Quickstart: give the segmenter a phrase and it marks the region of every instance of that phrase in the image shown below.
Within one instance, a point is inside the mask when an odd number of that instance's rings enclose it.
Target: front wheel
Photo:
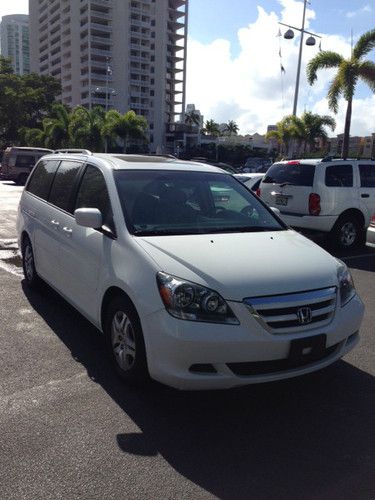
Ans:
[[[361,243],[363,236],[363,228],[360,223],[359,219],[352,215],[348,215],[339,218],[330,233],[329,238],[332,245],[336,248],[344,250],[349,250],[356,247]]]
[[[148,374],[145,347],[141,325],[138,315],[131,303],[124,297],[119,296],[113,299],[107,309],[105,319],[104,332],[106,336],[106,340],[115,369],[122,379],[128,382],[135,384],[144,383],[148,378]]]

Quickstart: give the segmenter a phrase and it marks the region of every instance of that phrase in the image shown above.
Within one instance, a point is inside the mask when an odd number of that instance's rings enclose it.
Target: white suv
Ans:
[[[269,205],[279,207],[281,214],[281,218],[290,226],[303,229],[320,231],[328,233],[330,242],[336,246],[348,249],[355,246],[364,239],[365,228],[369,226],[372,215],[375,211],[375,160],[333,160],[328,158],[321,160],[298,160],[284,161],[273,164],[267,172],[260,185],[260,196]]]
[[[224,388],[297,376],[325,367],[343,356],[357,344],[364,309],[346,266],[312,242],[287,227],[272,211],[230,174],[212,166],[156,157],[92,154],[61,153],[45,156],[35,167],[22,194],[18,216],[18,233],[26,282],[32,287],[46,281],[104,333],[116,371],[127,381],[141,381],[149,376],[161,382],[182,389]]]

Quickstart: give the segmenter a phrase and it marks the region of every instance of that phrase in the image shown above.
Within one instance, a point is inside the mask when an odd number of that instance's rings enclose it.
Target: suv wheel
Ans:
[[[106,340],[115,369],[122,379],[129,383],[138,384],[145,382],[148,378],[148,373],[145,348],[144,340],[140,321],[137,313],[131,303],[124,297],[118,296],[111,301],[107,309],[105,317],[104,332],[106,336]]]
[[[27,236],[24,240],[22,247],[22,261],[24,276],[28,286],[31,288],[37,288],[40,284],[40,279],[36,271],[33,251],[31,243]]]
[[[363,229],[358,218],[352,215],[340,217],[334,226],[330,234],[330,238],[331,244],[335,247],[340,249],[347,250],[358,246],[362,239],[363,233]]]

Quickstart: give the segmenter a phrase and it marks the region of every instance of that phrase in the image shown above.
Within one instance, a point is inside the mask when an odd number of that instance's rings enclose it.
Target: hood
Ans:
[[[317,289],[337,285],[337,260],[313,242],[292,230],[282,231],[251,233],[231,233],[208,235],[189,235],[138,237],[137,242],[150,255],[157,265],[158,270],[208,287],[218,292],[227,300],[241,301],[247,297],[283,294]]]

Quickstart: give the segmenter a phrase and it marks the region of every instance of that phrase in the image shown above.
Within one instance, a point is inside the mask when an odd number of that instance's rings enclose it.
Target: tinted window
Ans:
[[[353,170],[352,165],[334,165],[326,168],[325,181],[326,186],[331,187],[353,187]]]
[[[81,208],[96,208],[101,211],[103,218],[103,224],[108,226],[113,229],[113,220],[109,197],[104,177],[100,170],[92,166],[87,166],[78,192],[75,207],[76,209]]]
[[[46,200],[48,196],[53,179],[59,163],[58,161],[40,161],[33,172],[29,181],[26,187],[26,190],[35,195],[41,198]]]
[[[359,165],[360,176],[361,182],[361,187],[375,187],[375,165],[373,164],[370,164],[366,165]]]
[[[279,163],[271,166],[267,172],[262,182],[265,183],[272,183],[281,184],[285,183],[290,185],[301,186],[312,186],[315,172],[315,165],[311,165],[296,163]]]
[[[70,201],[76,178],[78,171],[82,163],[69,161],[62,161],[58,169],[53,182],[49,198],[49,201],[56,206],[66,211],[70,211]]]
[[[27,155],[17,154],[16,159],[15,166],[21,168],[30,168],[30,169],[35,165],[36,161],[36,157],[33,155]]]

